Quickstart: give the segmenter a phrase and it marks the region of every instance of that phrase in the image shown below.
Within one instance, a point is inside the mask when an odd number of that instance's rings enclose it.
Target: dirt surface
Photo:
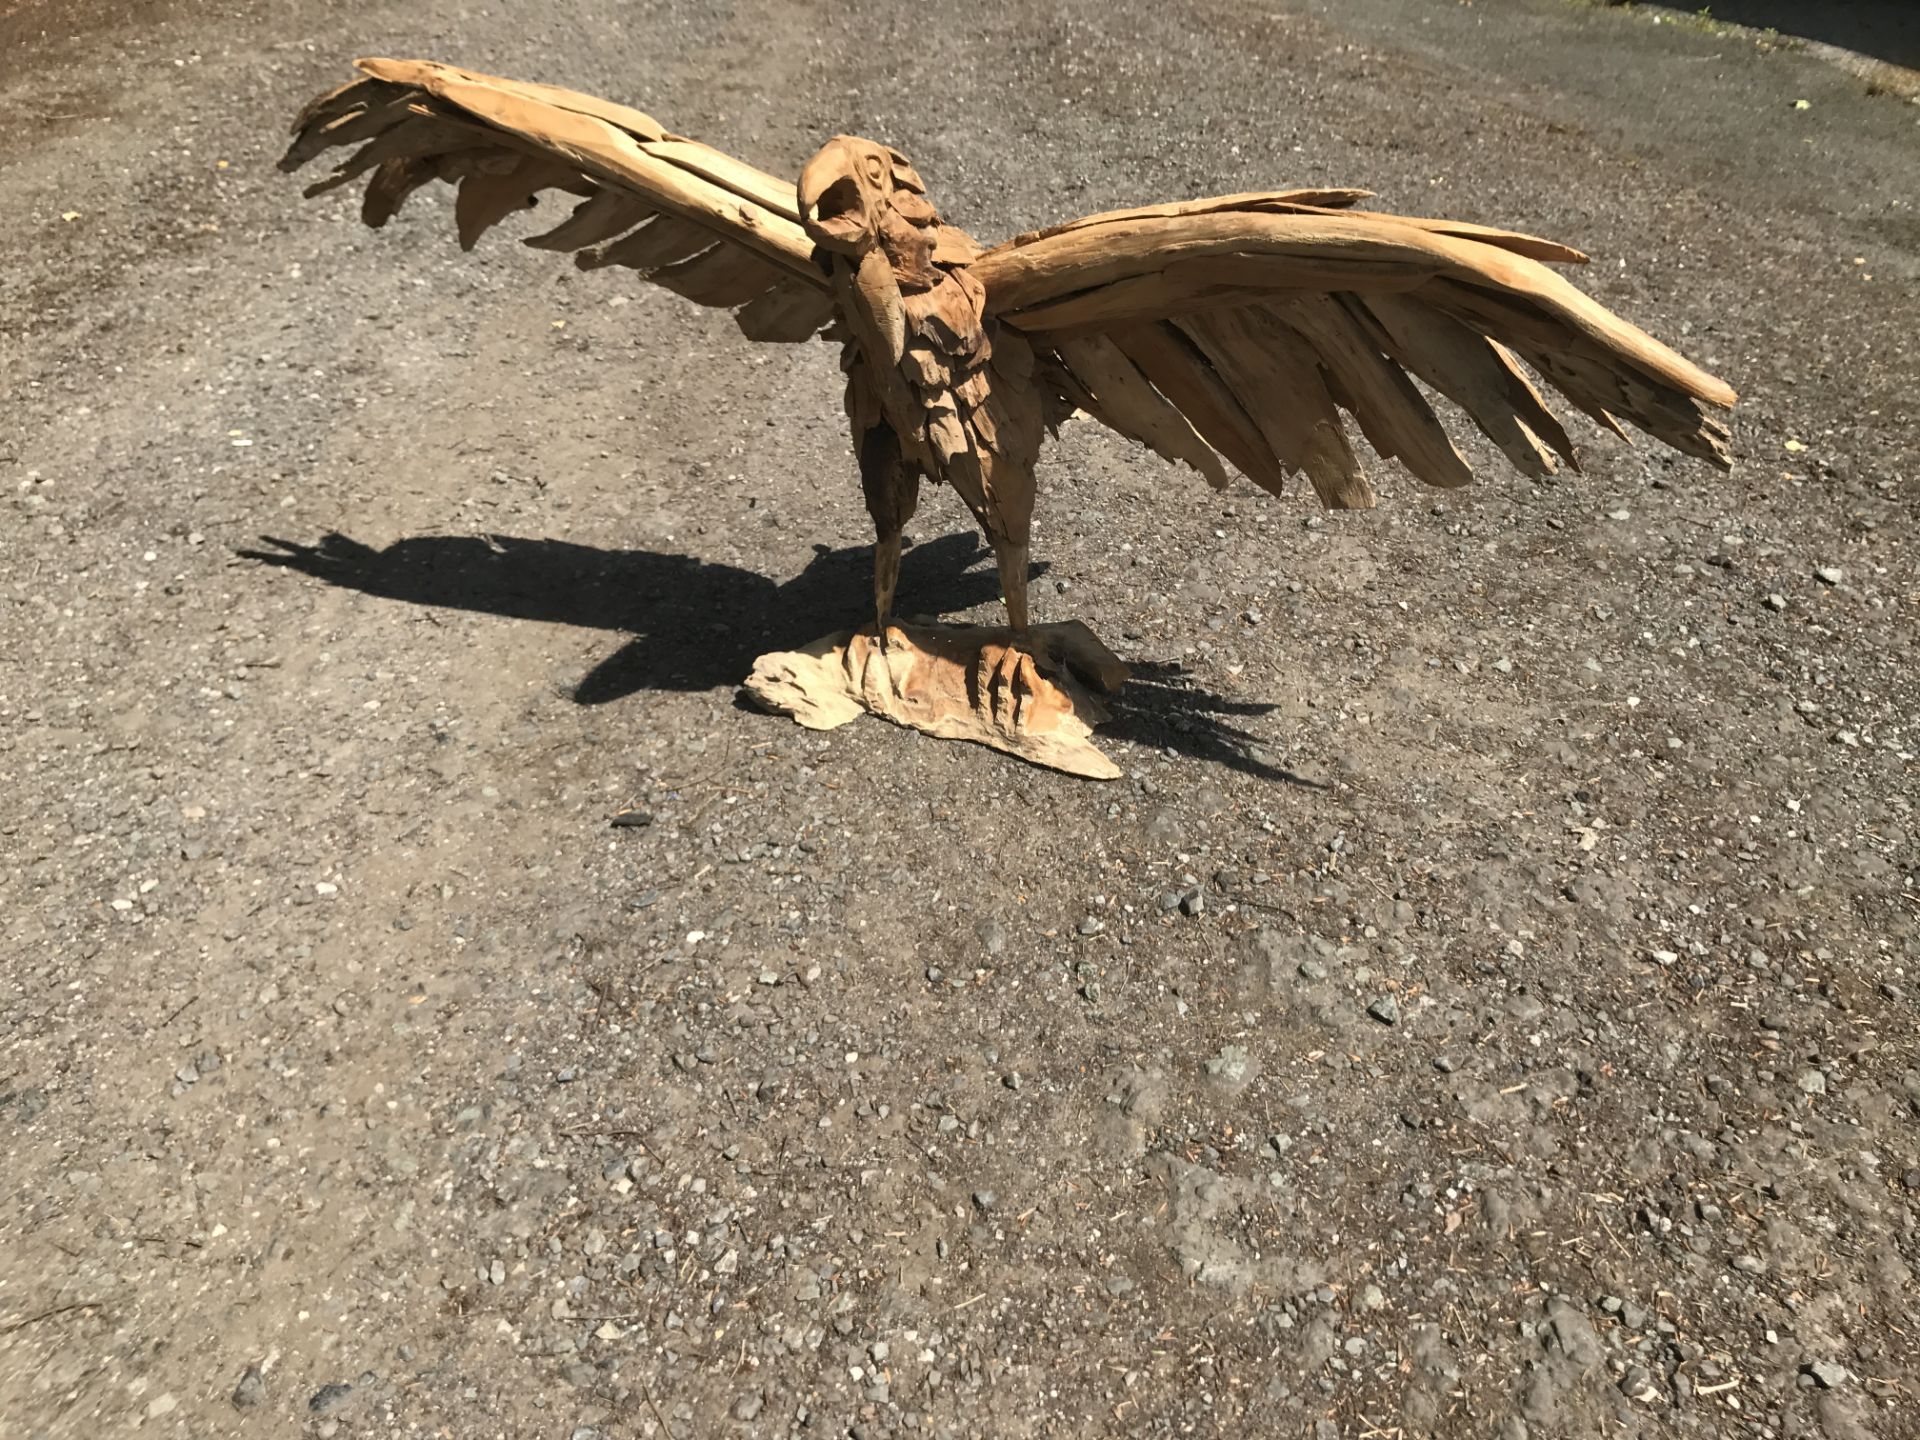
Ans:
[[[1810,59],[1561,0],[1264,7],[1227,0],[921,6],[304,3],[103,7],[1,6],[0,550],[0,1435],[738,1436],[1909,1437],[1920,1433],[1920,880],[1916,369],[1920,113]],[[958,221],[986,237],[1110,205],[1300,182],[1365,183],[1394,208],[1515,224],[1593,251],[1584,284],[1742,389],[1732,476],[1581,431],[1587,474],[1532,488],[1467,441],[1489,484],[1444,501],[1389,473],[1379,511],[1330,516],[1238,486],[1223,496],[1086,424],[1071,425],[1042,468],[1040,619],[1082,618],[1143,670],[1106,743],[1129,777],[1102,787],[867,721],[818,737],[736,702],[752,656],[859,620],[867,602],[866,531],[829,349],[751,349],[724,317],[495,239],[460,256],[442,195],[371,234],[341,197],[306,204],[272,167],[288,115],[359,52],[419,53],[634,100],[679,128],[787,172],[836,129],[898,143]],[[901,610],[996,618],[992,574],[951,497],[929,497],[907,558]]]

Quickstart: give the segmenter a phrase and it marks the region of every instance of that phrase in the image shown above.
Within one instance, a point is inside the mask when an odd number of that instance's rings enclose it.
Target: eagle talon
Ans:
[[[1045,653],[1032,647],[1026,636],[986,647],[980,652],[977,688],[981,706],[995,727],[1012,736],[1028,730],[1037,700],[1052,686],[1048,676],[1052,670],[1038,659]]]

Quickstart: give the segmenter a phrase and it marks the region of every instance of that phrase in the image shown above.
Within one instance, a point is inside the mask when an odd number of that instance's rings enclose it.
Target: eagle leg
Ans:
[[[1000,582],[1011,627],[1017,637],[1025,637],[1029,627],[1028,590],[1030,545],[996,537],[992,541],[995,553]]]
[[[858,454],[864,497],[875,524],[874,581],[876,636],[883,649],[886,645],[888,628],[901,565],[903,528],[917,508],[920,471],[903,460],[898,435],[884,422],[866,431],[859,441]]]
[[[900,530],[884,533],[876,541],[874,551],[874,593],[876,634],[882,647],[886,647],[886,638],[902,557],[902,538]]]

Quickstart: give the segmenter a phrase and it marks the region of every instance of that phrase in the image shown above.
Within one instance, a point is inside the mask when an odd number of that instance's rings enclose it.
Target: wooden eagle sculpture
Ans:
[[[417,188],[438,179],[457,186],[454,216],[462,248],[549,189],[580,197],[565,220],[524,244],[573,254],[579,268],[623,267],[698,304],[729,308],[750,340],[838,340],[859,477],[876,530],[873,627],[761,665],[759,694],[808,723],[838,723],[863,708],[1061,765],[1050,740],[1096,757],[1064,768],[1106,774],[1084,731],[1103,714],[1085,687],[1113,691],[1126,671],[1082,626],[1031,626],[1027,577],[1037,455],[1044,435],[1077,409],[1224,488],[1231,467],[1275,495],[1299,471],[1328,509],[1376,503],[1341,418],[1346,412],[1372,447],[1435,487],[1463,486],[1472,476],[1414,379],[1456,403],[1520,471],[1537,478],[1577,464],[1569,437],[1518,360],[1585,414],[1624,438],[1623,421],[1688,454],[1727,468],[1727,431],[1717,413],[1736,401],[1730,387],[1607,310],[1546,267],[1587,257],[1548,240],[1473,224],[1354,210],[1366,190],[1306,189],[1241,194],[1089,215],[987,247],[942,220],[912,164],[887,144],[835,135],[790,183],[666,129],[643,112],[562,89],[503,80],[432,62],[366,58],[361,77],[314,100],[299,114],[283,170],[337,147],[358,147],[309,196],[367,177],[361,218],[382,227]],[[1010,626],[999,631],[891,624],[903,535],[924,478],[951,484],[985,533],[996,558]]]

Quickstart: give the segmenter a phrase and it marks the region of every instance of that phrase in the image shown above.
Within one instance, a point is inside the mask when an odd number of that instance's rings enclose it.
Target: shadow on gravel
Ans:
[[[740,567],[644,550],[609,550],[558,540],[489,535],[408,537],[378,550],[336,532],[309,546],[262,536],[266,550],[238,552],[248,558],[301,571],[338,586],[408,603],[622,632],[632,637],[577,684],[572,697],[583,706],[614,702],[641,690],[702,690],[740,684],[761,652],[802,646],[836,625],[854,625],[871,611],[871,549],[816,547],[815,558],[800,575],[784,584]],[[906,550],[896,604],[901,614],[944,614],[993,601],[999,592],[993,568],[974,569],[990,552],[967,534],[954,534]]]
[[[1774,29],[1785,35],[1823,42],[1907,68],[1920,68],[1920,7],[1911,0],[1786,0],[1718,0],[1706,9],[1674,0],[1674,8],[1696,12],[1717,21],[1727,21],[1759,29]]]
[[[1193,683],[1186,668],[1176,662],[1128,661],[1131,676],[1121,694],[1107,702],[1113,718],[1099,729],[1098,735],[1176,751],[1262,778],[1323,790],[1332,787],[1273,765],[1262,756],[1267,743],[1223,717],[1252,717],[1271,713],[1278,707],[1270,703],[1230,701]]]
[[[559,540],[487,536],[416,536],[376,549],[334,531],[312,546],[262,536],[263,549],[238,551],[245,558],[299,571],[337,586],[407,603],[623,632],[632,637],[576,684],[572,698],[581,705],[609,704],[641,690],[702,690],[739,685],[763,652],[804,646],[833,625],[864,621],[871,605],[871,549],[864,545],[835,549],[822,545],[803,573],[784,584],[739,567],[644,550],[612,551]],[[1139,663],[1104,732],[1269,778],[1314,785],[1259,758],[1259,740],[1222,717],[1264,715],[1272,706],[1228,701],[1192,683],[1178,664]],[[901,616],[949,614],[998,600],[999,588],[989,549],[971,534],[957,533],[906,549],[895,605]]]

